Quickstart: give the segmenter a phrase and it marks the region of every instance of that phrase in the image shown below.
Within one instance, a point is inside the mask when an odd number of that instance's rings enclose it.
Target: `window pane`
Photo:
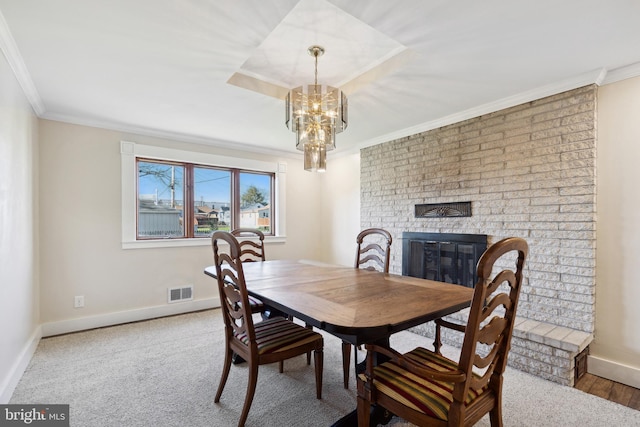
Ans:
[[[220,230],[229,231],[231,220],[231,172],[227,170],[221,170],[209,168],[194,167],[194,237],[207,237],[211,235],[214,230]]]
[[[271,211],[271,183],[272,175],[243,172],[240,175],[240,227],[258,228],[266,234],[272,234]]]
[[[184,167],[179,165],[142,161],[138,161],[138,237],[148,238],[153,237],[184,237],[183,217],[184,195]]]

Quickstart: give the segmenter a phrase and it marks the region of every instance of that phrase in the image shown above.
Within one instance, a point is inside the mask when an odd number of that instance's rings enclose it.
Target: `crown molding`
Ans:
[[[623,80],[640,76],[640,62],[636,63],[614,69],[608,72],[606,76],[602,81],[601,85],[605,85],[617,82]]]
[[[543,98],[563,92],[592,84],[597,84],[604,79],[606,73],[606,69],[598,69],[590,72],[584,73],[562,81],[550,84],[517,94],[437,119],[395,132],[383,135],[358,144],[357,148],[359,149],[402,138],[417,134],[470,119]],[[344,154],[348,154],[345,150]]]
[[[3,53],[22,89],[37,116],[42,116],[46,111],[41,98],[33,82],[24,62],[2,13],[0,11],[0,49]]]
[[[232,141],[214,139],[186,134],[128,125],[109,121],[96,120],[87,118],[82,118],[75,116],[50,113],[46,113],[40,117],[42,119],[78,125],[91,127],[129,134],[165,139],[172,141],[198,144],[213,147],[241,152],[245,152],[261,154],[294,159],[298,159],[302,156],[297,152],[269,148]]]

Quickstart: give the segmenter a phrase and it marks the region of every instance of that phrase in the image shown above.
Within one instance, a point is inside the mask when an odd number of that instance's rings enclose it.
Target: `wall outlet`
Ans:
[[[75,296],[74,299],[74,308],[80,308],[84,307],[84,296]]]

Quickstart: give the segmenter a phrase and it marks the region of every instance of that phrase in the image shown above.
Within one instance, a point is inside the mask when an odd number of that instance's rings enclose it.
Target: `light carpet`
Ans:
[[[221,371],[224,351],[223,326],[220,309],[199,312],[43,339],[11,398],[10,404],[70,404],[70,426],[79,427],[164,426],[171,427],[237,426],[246,390],[247,378],[247,364],[233,365],[219,405],[213,403]],[[277,364],[260,366],[256,393],[246,425],[266,427],[277,426],[328,426],[356,407],[355,380],[347,391],[342,386],[341,340],[325,333],[325,350],[322,400],[316,400],[313,365],[307,366],[305,357],[301,356],[285,362],[285,373],[279,374]],[[595,426],[640,426],[640,412],[567,387],[558,385],[513,369],[507,369],[503,393],[503,413],[505,426]],[[419,345],[432,348],[427,338],[408,332],[402,332],[391,337],[391,346],[400,351],[408,351]],[[390,424],[396,427],[411,425],[395,418]],[[478,426],[490,426],[488,416],[479,421]],[[444,353],[454,357],[456,349],[446,348]]]

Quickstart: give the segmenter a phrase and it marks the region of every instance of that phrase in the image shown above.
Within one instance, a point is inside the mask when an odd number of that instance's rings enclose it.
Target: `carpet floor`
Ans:
[[[70,425],[75,427],[138,426],[178,427],[231,426],[237,425],[246,390],[247,378],[247,364],[233,365],[219,405],[213,402],[222,367],[224,350],[223,323],[219,309],[199,312],[42,339],[31,361],[10,400],[11,404],[70,404]],[[266,427],[328,426],[356,407],[355,380],[351,380],[351,389],[345,390],[342,385],[341,340],[325,333],[323,399],[316,400],[313,365],[307,366],[305,357],[301,356],[285,362],[285,373],[279,374],[277,364],[260,366],[256,393],[246,425]],[[503,395],[504,426],[547,426],[579,427],[640,426],[640,412],[569,387],[561,386],[510,368],[506,371]],[[430,340],[409,332],[402,332],[391,337],[391,346],[400,351],[408,351],[419,345],[431,348]],[[398,427],[411,425],[400,419],[395,419],[389,424]],[[488,416],[479,421],[478,426],[490,426]],[[446,348],[444,353],[454,358],[456,349]]]

